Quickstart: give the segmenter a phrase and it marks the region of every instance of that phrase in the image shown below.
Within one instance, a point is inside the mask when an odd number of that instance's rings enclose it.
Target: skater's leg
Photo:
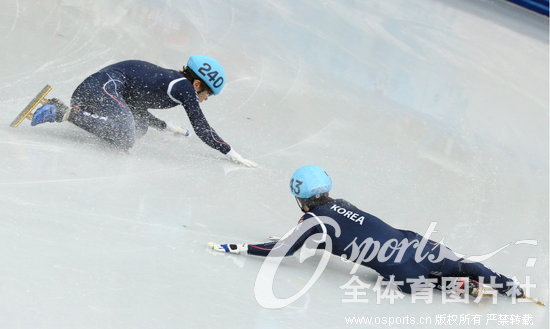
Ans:
[[[101,138],[118,147],[126,150],[132,147],[135,141],[136,135],[134,118],[128,106],[120,93],[123,87],[123,82],[122,77],[115,73],[100,72],[95,74],[88,78],[75,90],[71,101],[72,109],[68,120],[83,129]]]
[[[523,292],[519,286],[518,282],[490,269],[481,263],[467,260],[463,258],[448,258],[443,260],[437,268],[432,274],[440,279],[444,277],[467,278],[475,283],[483,283],[495,285],[496,290],[503,294],[509,295],[512,294],[519,296],[523,295]]]
[[[101,111],[93,111],[102,113],[100,115],[84,109],[89,109],[88,107],[80,108],[74,108],[69,119],[69,121],[81,128],[101,138],[117,147],[126,150],[130,149],[134,145],[135,139],[135,130],[133,117],[130,111],[105,104]]]
[[[136,135],[136,138],[140,138],[144,136],[147,133],[149,125],[148,121],[148,117],[143,114],[148,110],[144,109],[146,110],[135,110],[131,112],[135,115],[134,116]]]

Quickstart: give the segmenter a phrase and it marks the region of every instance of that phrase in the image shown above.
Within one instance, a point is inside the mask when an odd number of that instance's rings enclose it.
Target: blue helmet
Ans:
[[[292,194],[296,197],[306,199],[316,195],[329,192],[332,188],[332,180],[324,170],[314,165],[309,165],[297,169],[292,176],[290,182],[290,189]]]
[[[189,58],[187,63],[187,67],[193,71],[212,91],[216,95],[220,93],[223,88],[225,84],[226,77],[223,68],[219,62],[212,58],[208,56],[198,55],[194,55]]]

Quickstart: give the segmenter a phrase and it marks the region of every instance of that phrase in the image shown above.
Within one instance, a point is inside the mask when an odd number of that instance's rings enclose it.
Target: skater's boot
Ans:
[[[467,278],[465,278],[465,284],[469,285],[467,290],[469,295],[475,297],[479,296],[483,296],[485,293],[485,288],[477,281]]]
[[[477,281],[471,280],[467,277],[457,277],[455,281],[449,282],[449,286],[446,286],[445,293],[455,295],[462,297],[466,294],[476,297],[477,296],[483,294],[483,289]],[[441,281],[437,286],[441,287]]]
[[[500,293],[509,297],[524,298],[525,296],[524,290],[520,287],[519,282],[515,281],[510,285],[502,289],[498,289]]]
[[[31,122],[31,126],[35,126],[47,122],[61,122],[67,120],[70,113],[70,109],[60,101],[56,98],[51,99],[45,104],[37,109],[34,114]]]
[[[480,289],[480,286],[478,282],[474,280],[472,280],[467,277],[461,277],[457,278],[457,288],[455,293],[456,293],[461,296],[462,296],[467,293],[468,295],[473,296],[477,296],[482,293]]]

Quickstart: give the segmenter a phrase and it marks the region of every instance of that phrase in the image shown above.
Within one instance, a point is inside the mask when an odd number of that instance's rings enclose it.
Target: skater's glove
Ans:
[[[208,247],[216,251],[230,253],[238,254],[242,252],[246,253],[248,249],[248,245],[244,243],[242,244],[220,244],[212,242],[208,242]]]
[[[258,164],[250,160],[246,159],[243,157],[233,149],[231,149],[226,155],[230,160],[236,163],[241,164],[247,167],[258,167]]]
[[[183,136],[187,137],[190,136],[190,131],[181,127],[172,125],[167,123],[166,126],[165,131],[173,133],[175,135]]]

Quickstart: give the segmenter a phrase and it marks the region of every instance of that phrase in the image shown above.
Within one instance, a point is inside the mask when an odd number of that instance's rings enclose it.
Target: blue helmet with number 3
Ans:
[[[324,170],[314,165],[309,165],[297,169],[292,176],[290,182],[290,189],[292,194],[296,197],[306,199],[320,194],[327,193],[332,189],[332,180]]]
[[[208,56],[200,55],[194,55],[189,58],[187,63],[187,67],[193,71],[212,91],[216,95],[220,93],[223,88],[225,84],[226,77],[223,68],[220,63],[213,58]]]

